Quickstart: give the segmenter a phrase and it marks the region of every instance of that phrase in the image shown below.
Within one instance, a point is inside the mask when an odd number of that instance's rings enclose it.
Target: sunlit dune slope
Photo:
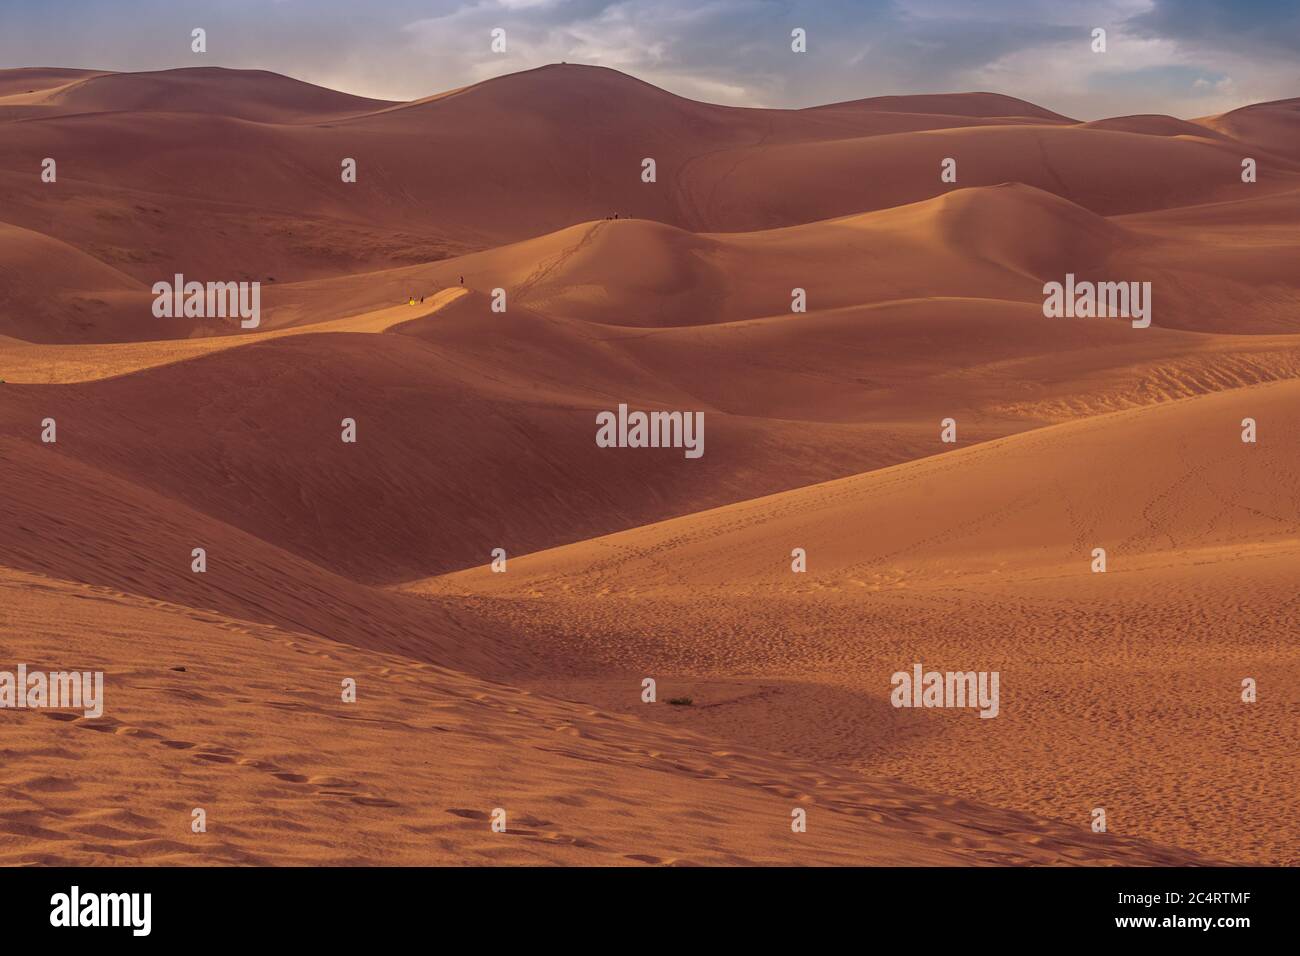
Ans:
[[[361,586],[187,504],[65,455],[58,448],[6,437],[0,439],[0,460],[8,490],[0,506],[0,565],[122,591],[193,608],[303,630],[349,642],[368,649],[401,652],[418,659],[481,666],[503,659],[497,641],[461,629],[445,612]],[[207,571],[193,571],[193,549],[205,550]]]
[[[1295,582],[1300,572],[1300,465],[1293,436],[1300,421],[1297,382],[1288,381],[1077,421],[866,474],[514,559],[505,575],[478,568],[413,584],[409,590],[461,606],[525,643],[541,660],[529,666],[530,686],[561,686],[567,695],[632,714],[640,704],[624,682],[652,674],[664,696],[691,698],[693,706],[651,712],[658,720],[771,752],[809,756],[1069,822],[1085,822],[1096,807],[1105,807],[1112,827],[1241,862],[1294,864],[1298,834],[1287,796],[1298,784],[1291,728],[1300,703]],[[926,668],[998,671],[1002,690],[998,717],[984,721],[969,710],[913,710],[891,706],[891,675],[921,662]],[[1246,678],[1267,689],[1254,704],[1240,698]],[[1259,425],[1258,444],[1239,440],[1246,416]],[[791,572],[796,547],[806,554],[806,572]],[[1097,547],[1106,550],[1106,573],[1093,572]]]
[[[36,67],[0,69],[0,101],[10,97],[22,98],[29,94],[44,93],[52,89],[64,87],[93,76],[102,75],[102,71],[77,69]],[[0,109],[4,108],[4,103],[0,102]]]
[[[1115,572],[1132,556],[1242,544],[1263,545],[1300,539],[1300,472],[1293,435],[1300,424],[1300,382],[1286,381],[1063,424],[854,477],[752,501],[518,559],[507,576],[474,569],[426,582],[429,589],[491,594],[648,592],[682,587],[750,590],[790,586],[789,550],[806,547],[817,570],[795,580],[800,588],[842,583],[886,571],[926,579],[1071,567],[1087,571],[1093,548],[1106,548]],[[1241,442],[1242,418],[1254,418],[1262,438],[1256,445]]]
[[[9,864],[558,864],[1162,864],[1207,862],[1203,857],[1122,836],[1106,835],[811,764],[727,749],[697,734],[541,696],[401,657],[347,646],[295,631],[0,568],[0,645],[33,665],[54,659],[105,672],[105,713],[98,719],[67,712],[10,713],[5,741],[11,770],[1,785],[0,861]],[[807,811],[807,833],[791,833],[791,810]],[[506,811],[506,832],[492,833],[489,815],[498,807]],[[356,703],[341,703],[343,679],[356,681]],[[206,833],[190,830],[196,805],[206,812]]]
[[[58,384],[101,380],[200,357],[207,354],[296,334],[327,332],[353,332],[378,333],[436,312],[468,292],[460,287],[440,290],[416,305],[402,303],[339,318],[315,322],[310,325],[235,331],[230,322],[220,322],[228,334],[193,338],[105,343],[52,345],[29,342],[0,336],[1,372],[8,383]],[[188,323],[154,319],[150,316],[151,328],[184,330]]]
[[[267,123],[287,123],[325,120],[385,108],[392,102],[360,97],[320,87],[267,71],[198,67],[138,73],[105,73],[76,77],[72,82],[42,90],[22,100],[27,105],[59,113],[134,112],[210,113]],[[48,81],[44,74],[32,80]]]
[[[1222,114],[1195,120],[1197,124],[1244,142],[1263,148],[1293,164],[1300,147],[1300,97],[1248,106]]]

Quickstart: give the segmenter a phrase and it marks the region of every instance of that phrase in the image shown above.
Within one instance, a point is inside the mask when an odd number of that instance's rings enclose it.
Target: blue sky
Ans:
[[[612,66],[691,98],[740,105],[796,107],[883,94],[979,90],[1007,93],[1083,119],[1137,112],[1162,112],[1190,118],[1264,100],[1300,96],[1300,0],[744,0],[208,0],[51,0],[20,4],[6,0],[0,6],[0,66],[78,66],[132,71],[202,65],[267,69],[356,93],[392,99],[415,98],[505,73],[563,60]],[[195,26],[208,31],[208,54],[191,54],[188,35]],[[808,53],[791,53],[790,30],[807,30]],[[506,54],[490,53],[490,31],[506,29]],[[1091,31],[1107,29],[1107,53],[1091,52]]]

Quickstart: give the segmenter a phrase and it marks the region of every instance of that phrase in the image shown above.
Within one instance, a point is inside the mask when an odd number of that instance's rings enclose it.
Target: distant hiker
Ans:
[[[462,274],[459,278],[460,285],[462,285],[463,287],[464,282],[464,278]]]
[[[413,295],[408,298],[408,305],[412,305],[416,304],[414,296]]]

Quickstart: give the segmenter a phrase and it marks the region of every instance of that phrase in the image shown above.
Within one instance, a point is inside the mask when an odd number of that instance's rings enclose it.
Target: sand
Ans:
[[[873,98],[796,111],[734,109],[684,100],[610,69],[554,65],[401,104],[367,100],[268,73],[209,69],[130,74],[57,69],[0,71],[0,474],[0,664],[104,670],[105,716],[0,709],[5,731],[0,862],[16,863],[319,864],[1174,864],[1220,862],[1295,865],[1300,563],[1300,238],[1300,100],[1193,120],[1137,115],[1084,124],[1021,100],[987,94]],[[193,279],[262,282],[262,326],[152,317],[150,285],[178,271]],[[1043,285],[1066,275],[1153,282],[1153,323],[1043,317]],[[1000,715],[891,706],[891,674],[925,667],[1000,672]],[[619,406],[704,412],[707,450],[598,448],[596,413]],[[58,156],[58,183],[42,183],[31,157]],[[1259,159],[1259,182],[1240,182],[1244,155]],[[958,157],[958,183],[938,178],[945,156]],[[645,155],[657,158],[658,182],[639,181]],[[338,179],[347,156],[358,158],[358,183]],[[489,570],[493,548],[508,552],[507,573]],[[791,549],[806,549],[807,572],[791,572]],[[207,833],[190,830],[194,807],[207,810]],[[1089,570],[1095,547],[1107,549],[1106,573]],[[58,443],[40,441],[45,418],[57,420]]]

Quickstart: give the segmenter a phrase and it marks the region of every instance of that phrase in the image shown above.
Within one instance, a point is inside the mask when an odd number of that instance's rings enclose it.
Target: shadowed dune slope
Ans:
[[[652,449],[647,457],[611,454],[595,445],[595,411],[612,403],[572,399],[469,367],[408,335],[296,335],[85,385],[6,385],[0,393],[0,433],[47,456],[51,470],[71,461],[114,474],[121,480],[179,502],[341,574],[366,582],[391,582],[488,561],[495,546],[519,553],[823,479],[845,469],[874,468],[900,453],[865,439],[880,431],[863,426],[785,422],[711,413],[706,428],[704,458],[688,462],[679,448]],[[40,445],[40,422],[48,416],[58,421],[58,446]],[[357,444],[341,442],[342,419],[357,421]],[[43,498],[35,492],[25,503],[35,508]]]
[[[0,333],[31,341],[76,342],[99,329],[111,327],[114,335],[124,338],[143,337],[166,338],[175,333],[216,328],[216,323],[193,322],[182,326],[163,327],[151,314],[152,298],[143,284],[70,245],[37,232],[0,222]]]
[[[680,179],[687,224],[692,229],[758,230],[916,202],[954,189],[939,179],[943,159],[956,158],[960,186],[989,186],[1013,180],[1050,192],[1103,216],[1146,211],[1241,195],[1240,168],[1242,146],[1211,137],[1200,139],[1151,135],[1084,127],[1001,125],[945,129],[794,144],[767,144],[711,154],[694,163]],[[1295,189],[1300,182],[1300,170],[1291,152],[1252,187],[1263,193]]]

